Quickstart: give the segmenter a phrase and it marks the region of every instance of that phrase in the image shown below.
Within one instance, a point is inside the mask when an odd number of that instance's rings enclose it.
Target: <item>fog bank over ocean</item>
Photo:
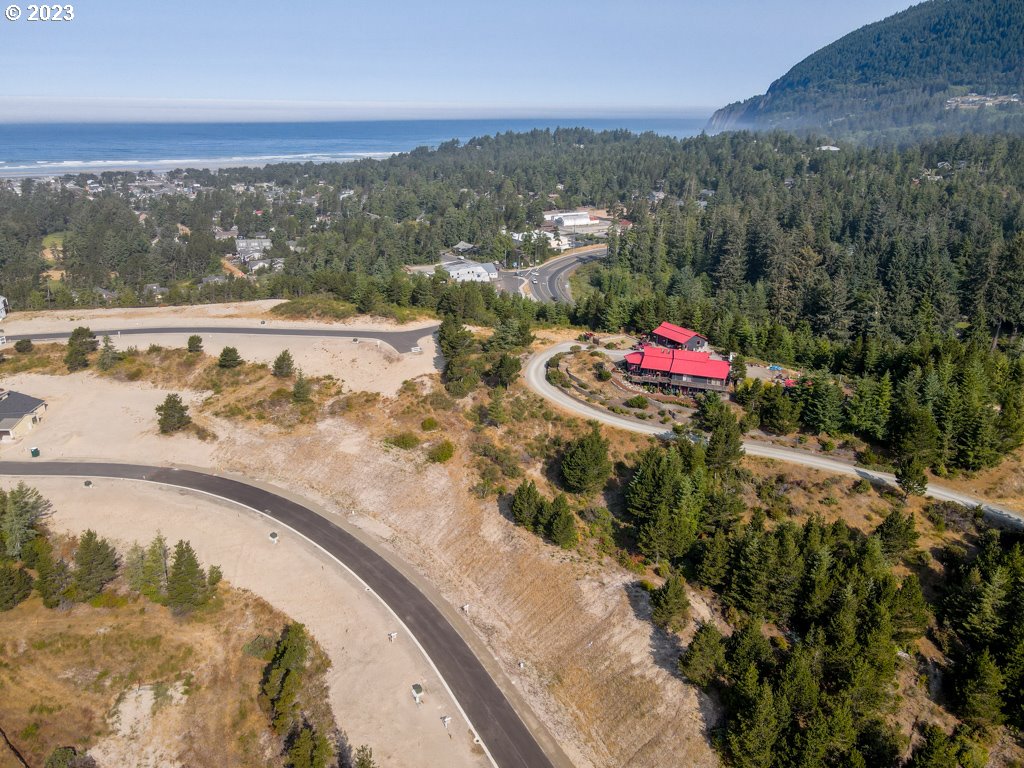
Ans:
[[[434,147],[453,138],[465,141],[474,137],[510,131],[520,132],[561,127],[584,127],[599,131],[619,129],[680,137],[699,135],[707,118],[554,118],[515,119],[372,121],[283,123],[90,123],[12,124],[0,125],[0,177],[47,176],[84,172],[99,173],[110,170],[168,170],[181,167],[210,168],[264,165],[285,162],[333,162],[368,157],[385,157],[422,146]]]

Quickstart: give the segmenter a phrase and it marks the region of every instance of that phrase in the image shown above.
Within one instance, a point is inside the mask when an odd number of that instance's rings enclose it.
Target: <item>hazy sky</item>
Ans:
[[[857,27],[908,7],[908,0],[615,0],[516,0],[320,0],[250,0],[80,0],[71,22],[37,22],[0,20],[0,122],[33,120],[352,119],[415,117],[506,117],[706,114],[725,103],[759,93],[806,55]]]

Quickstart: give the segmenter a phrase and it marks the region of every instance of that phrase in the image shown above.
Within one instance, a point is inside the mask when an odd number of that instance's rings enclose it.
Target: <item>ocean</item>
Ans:
[[[342,161],[365,157],[385,157],[422,146],[434,147],[453,138],[465,141],[474,137],[510,131],[582,126],[596,130],[624,129],[680,137],[699,135],[707,119],[673,119],[644,118],[580,119],[489,119],[272,123],[0,124],[0,177],[47,176],[84,172],[99,173],[106,170],[165,170],[184,167],[213,168],[236,166],[258,166],[282,162],[319,162]]]

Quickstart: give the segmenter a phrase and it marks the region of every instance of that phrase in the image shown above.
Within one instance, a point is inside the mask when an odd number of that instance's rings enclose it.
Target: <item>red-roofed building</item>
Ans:
[[[708,339],[694,331],[664,321],[660,326],[653,331],[651,335],[657,343],[671,349],[679,348],[697,352],[705,350],[708,345]]]
[[[676,391],[704,390],[725,391],[728,386],[731,366],[727,360],[714,359],[709,352],[696,352],[684,349],[670,349],[662,347],[648,346],[625,356],[626,378],[633,383],[654,385]]]

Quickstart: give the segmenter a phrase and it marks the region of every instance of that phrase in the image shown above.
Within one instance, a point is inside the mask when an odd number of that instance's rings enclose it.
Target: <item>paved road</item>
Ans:
[[[569,351],[574,343],[566,342],[551,347],[532,356],[528,362],[524,374],[525,381],[530,388],[545,398],[578,415],[613,427],[664,438],[671,438],[675,435],[663,426],[639,421],[618,415],[575,398],[566,391],[547,382],[546,377],[546,362],[557,353]],[[850,463],[808,452],[748,440],[743,442],[746,454],[804,466],[829,472],[865,478],[874,483],[896,485],[893,474],[862,468]],[[933,483],[928,486],[927,495],[935,499],[951,501],[973,507],[980,506],[992,517],[1014,527],[1024,527],[1024,517],[1021,513],[991,504],[982,499]]]
[[[510,292],[518,292],[522,286],[528,286],[530,295],[536,300],[547,303],[559,301],[571,304],[572,298],[569,286],[569,279],[574,271],[583,265],[604,258],[607,254],[607,248],[603,246],[591,246],[584,249],[554,258],[532,270],[523,270],[520,277],[514,272],[503,272],[499,278],[501,287]],[[533,271],[539,272],[535,277]]]
[[[436,325],[415,330],[393,331],[346,329],[338,329],[327,326],[322,328],[297,328],[256,325],[250,326],[197,326],[153,327],[142,326],[92,330],[99,339],[106,335],[113,337],[120,335],[178,334],[184,337],[194,334],[205,335],[213,334],[228,335],[266,335],[358,339],[362,341],[380,341],[387,344],[400,353],[410,352],[419,340],[436,332]],[[35,341],[60,340],[70,337],[70,331],[29,334],[10,334],[6,336],[9,343],[24,338],[29,338]]]
[[[312,510],[286,498],[240,481],[201,472],[140,465],[96,462],[16,462],[0,461],[0,475],[98,477],[148,481],[199,491],[227,499],[267,515],[314,542],[347,566],[393,610],[420,644],[438,670],[499,768],[549,768],[554,765],[469,646],[434,604],[395,568],[361,541]]]

